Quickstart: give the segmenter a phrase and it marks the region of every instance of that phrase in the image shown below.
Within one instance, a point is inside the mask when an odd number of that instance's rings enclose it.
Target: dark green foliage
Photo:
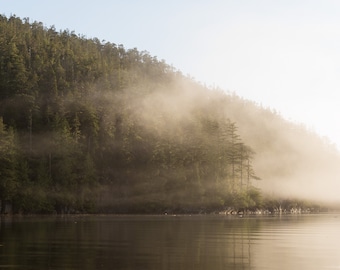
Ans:
[[[0,17],[0,200],[12,203],[15,212],[30,213],[121,212],[161,212],[170,210],[183,212],[210,211],[230,206],[254,207],[260,196],[251,188],[251,181],[257,178],[252,167],[253,151],[242,140],[237,131],[237,124],[230,120],[224,109],[228,104],[215,98],[221,94],[205,88],[185,77],[162,61],[136,49],[127,50],[121,45],[100,42],[96,39],[87,39],[68,31],[57,32],[54,27],[46,28],[40,23],[13,17]]]
[[[5,209],[6,202],[12,199],[12,198],[18,189],[18,180],[16,176],[16,172],[17,154],[16,144],[13,130],[11,129],[7,130],[3,122],[2,116],[0,119],[0,181],[0,191],[1,209],[1,213],[4,213]]]

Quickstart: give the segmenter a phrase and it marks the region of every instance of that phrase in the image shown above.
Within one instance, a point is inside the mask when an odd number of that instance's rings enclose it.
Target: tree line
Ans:
[[[157,213],[165,211],[193,212],[210,211],[227,207],[254,207],[260,203],[260,193],[251,183],[258,178],[254,172],[253,161],[255,154],[251,147],[244,142],[238,133],[238,125],[226,116],[222,107],[228,104],[217,99],[222,94],[205,87],[184,76],[176,69],[146,52],[135,49],[125,49],[123,45],[86,38],[68,30],[57,31],[53,26],[48,28],[39,22],[31,22],[26,18],[0,16],[0,190],[1,212],[5,213],[10,205],[14,213],[83,213],[104,212],[127,213]]]

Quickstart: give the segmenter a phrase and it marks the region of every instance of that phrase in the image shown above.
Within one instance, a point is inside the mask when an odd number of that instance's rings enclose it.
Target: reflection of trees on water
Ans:
[[[148,237],[152,241],[151,246],[159,246],[159,242],[163,243],[158,253],[159,258],[163,269],[246,269],[251,269],[251,237],[252,233],[260,224],[254,220],[249,219],[221,218],[197,218],[193,217],[192,219],[180,218],[175,218],[170,222],[166,222],[160,227],[154,228]]]
[[[0,258],[10,258],[6,262],[10,265],[30,262],[35,264],[36,269],[43,269],[47,266],[58,268],[72,267],[76,266],[80,269],[163,269],[189,270],[194,269],[211,269],[218,270],[231,269],[238,270],[251,268],[252,238],[259,224],[256,220],[224,217],[169,217],[123,217],[81,218],[39,222],[28,222],[14,223],[6,229],[3,225],[0,232],[2,244],[6,245],[6,249],[0,249]]]
[[[226,229],[225,242],[227,252],[226,252],[228,259],[228,264],[229,268],[220,268],[223,269],[251,269],[251,237],[252,233],[256,228],[259,224],[255,220],[249,219],[244,219],[240,220],[235,220],[226,222],[225,225]]]

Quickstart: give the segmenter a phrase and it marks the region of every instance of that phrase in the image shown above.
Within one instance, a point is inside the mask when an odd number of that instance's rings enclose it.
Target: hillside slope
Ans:
[[[0,196],[3,213],[11,204],[14,212],[27,213],[103,212],[128,213],[160,213],[166,211],[188,212],[211,211],[232,207],[261,208],[262,201],[259,189],[279,195],[295,195],[299,197],[320,199],[320,188],[327,186],[327,193],[332,191],[337,180],[323,182],[327,172],[327,179],[338,176],[338,154],[317,136],[250,102],[214,89],[208,89],[186,77],[172,67],[145,52],[141,52],[108,42],[104,44],[95,39],[88,39],[68,31],[57,32],[53,27],[45,29],[44,24],[13,17],[0,16]]]

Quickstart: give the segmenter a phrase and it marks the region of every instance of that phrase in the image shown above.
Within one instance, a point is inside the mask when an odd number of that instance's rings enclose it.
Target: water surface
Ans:
[[[291,215],[258,217],[202,216],[79,216],[53,217],[2,217],[0,229],[0,269],[139,269],[196,269],[269,269],[287,269],[291,270],[312,269],[340,269],[340,214],[325,214],[311,215]]]

